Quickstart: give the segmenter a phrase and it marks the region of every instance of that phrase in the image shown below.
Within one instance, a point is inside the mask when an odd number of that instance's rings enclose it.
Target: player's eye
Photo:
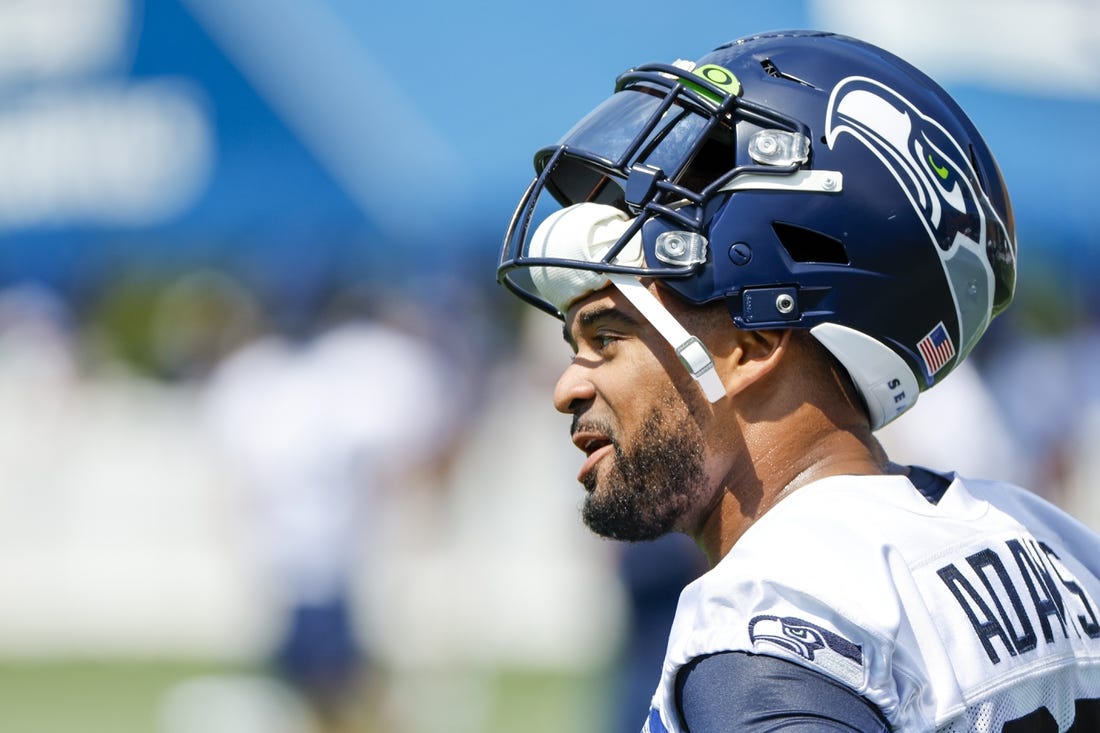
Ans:
[[[601,331],[596,333],[592,340],[595,345],[600,352],[604,352],[613,347],[621,338],[618,334],[609,332]]]

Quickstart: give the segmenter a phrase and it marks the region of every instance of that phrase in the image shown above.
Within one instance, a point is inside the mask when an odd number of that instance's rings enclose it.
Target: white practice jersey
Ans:
[[[1100,683],[1100,537],[1057,508],[1029,492],[1007,484],[956,478],[938,503],[931,503],[903,476],[838,476],[821,480],[795,491],[754,524],[717,566],[684,589],[673,624],[661,678],[645,729],[646,733],[682,732],[675,699],[676,674],[691,659],[720,652],[740,651],[789,659],[839,681],[878,707],[895,731],[1000,732],[1012,721],[1038,712],[1063,732],[1073,723],[1076,705],[1099,705]]]

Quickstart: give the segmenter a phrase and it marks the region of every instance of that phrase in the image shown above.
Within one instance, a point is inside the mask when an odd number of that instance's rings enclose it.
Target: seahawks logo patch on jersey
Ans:
[[[650,709],[649,715],[643,728],[641,733],[669,733],[663,722],[659,709],[654,707]]]
[[[795,617],[783,617],[768,615],[758,615],[749,622],[749,636],[754,648],[764,653],[776,647],[805,659],[841,680],[853,685],[861,684],[863,677],[862,647],[839,635],[820,626]]]

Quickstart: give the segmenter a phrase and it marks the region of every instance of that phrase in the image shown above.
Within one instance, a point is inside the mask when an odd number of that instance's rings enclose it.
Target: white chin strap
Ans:
[[[673,348],[682,364],[699,384],[709,401],[715,403],[725,396],[726,391],[715,369],[713,359],[709,352],[698,338],[688,333],[685,329],[647,288],[632,276],[613,273],[608,276],[613,285],[619,290],[666,340]]]

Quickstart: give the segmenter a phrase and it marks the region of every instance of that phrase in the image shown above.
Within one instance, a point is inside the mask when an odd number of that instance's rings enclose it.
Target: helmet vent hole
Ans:
[[[848,265],[850,261],[842,242],[834,238],[813,230],[781,222],[773,222],[773,229],[784,248],[793,261],[803,263],[822,263]]]
[[[794,82],[810,88],[817,89],[817,87],[807,81],[781,71],[770,58],[765,58],[760,62],[763,69],[769,76]]]
[[[976,152],[973,145],[971,143],[968,147],[971,165],[975,173],[979,187],[984,191],[986,190],[986,184],[981,175],[981,168],[978,161]]]

